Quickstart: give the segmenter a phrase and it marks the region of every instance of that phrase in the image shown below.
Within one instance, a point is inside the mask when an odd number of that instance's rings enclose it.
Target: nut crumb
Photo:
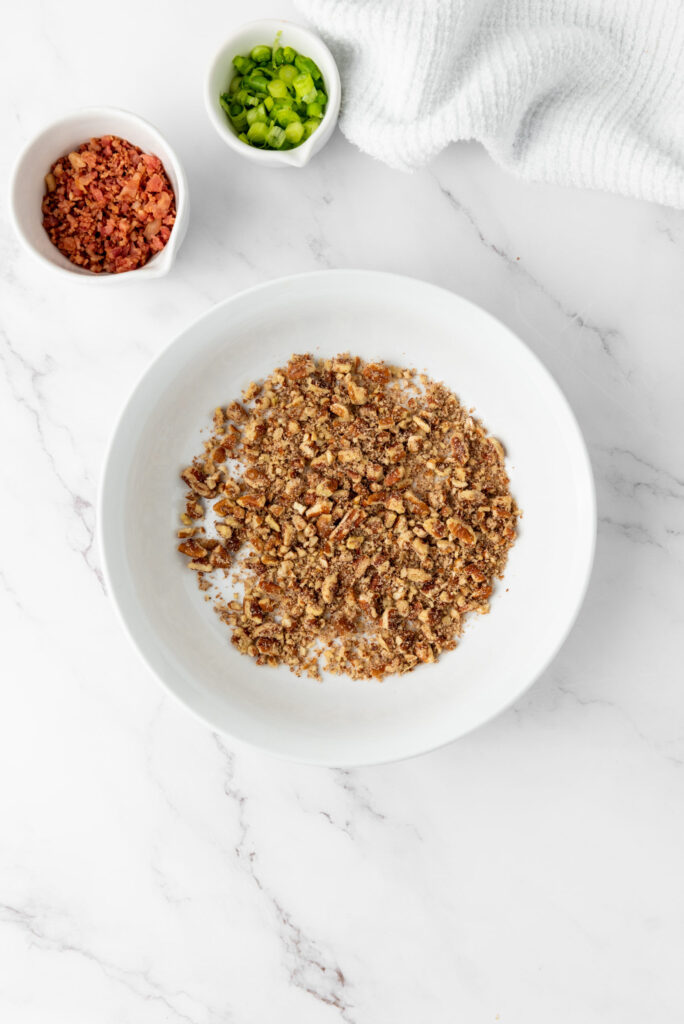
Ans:
[[[330,672],[375,679],[435,662],[442,652],[456,647],[467,613],[487,614],[495,578],[501,579],[520,513],[510,493],[502,443],[491,437],[448,388],[421,375],[419,388],[414,372],[341,354],[332,360],[320,360],[297,354],[261,384],[250,383],[237,401],[214,411],[214,432],[204,445],[204,453],[180,474],[189,489],[176,544],[205,590],[208,573],[233,567],[244,585],[244,597],[227,601],[215,596],[214,609],[230,629],[236,649],[264,665],[286,664],[293,672],[319,678],[319,657]],[[199,523],[213,498],[216,539]],[[232,563],[239,550],[246,555],[237,570]]]

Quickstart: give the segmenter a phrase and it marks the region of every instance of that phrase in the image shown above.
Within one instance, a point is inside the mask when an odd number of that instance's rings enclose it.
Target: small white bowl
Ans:
[[[163,136],[148,122],[135,114],[116,108],[98,107],[78,111],[48,126],[27,145],[15,165],[10,188],[10,210],[15,229],[27,249],[41,262],[63,275],[100,284],[162,277],[169,272],[187,229],[189,210],[187,181],[178,157]],[[45,193],[45,177],[54,161],[89,139],[108,134],[119,136],[161,159],[174,190],[176,203],[176,218],[169,240],[163,250],[155,255],[142,268],[120,273],[95,273],[71,263],[51,241],[42,224],[42,200]]]
[[[209,117],[219,135],[229,147],[242,156],[264,166],[278,167],[282,166],[303,167],[330,139],[336,126],[340,109],[341,89],[339,71],[330,50],[318,36],[306,29],[289,21],[280,19],[265,19],[244,24],[221,46],[210,67],[205,84],[205,103]],[[220,104],[220,95],[226,91],[236,72],[231,62],[236,55],[246,55],[258,44],[272,45],[279,35],[278,45],[293,47],[297,52],[312,59],[321,70],[328,99],[326,110],[320,125],[311,137],[294,149],[283,151],[261,149],[242,143]]]

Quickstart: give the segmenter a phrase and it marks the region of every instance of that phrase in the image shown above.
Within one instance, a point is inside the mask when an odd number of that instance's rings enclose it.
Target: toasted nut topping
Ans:
[[[178,545],[178,550],[192,559],[199,559],[204,558],[207,554],[207,550],[198,542],[194,540],[188,540]]]
[[[176,542],[197,575],[200,588],[208,592],[213,571],[220,583],[238,551],[237,575],[244,586],[244,599],[214,600],[217,613],[230,628],[236,649],[265,666],[282,664],[317,677],[321,655],[328,670],[362,678],[407,672],[456,646],[468,613],[487,614],[494,580],[502,574],[520,515],[509,489],[502,448],[463,407],[446,387],[411,372],[345,355],[317,361],[307,354],[294,356],[260,385],[247,386],[240,402],[232,402],[214,414],[213,432],[182,476],[189,489]],[[206,499],[214,506],[201,527]]]
[[[431,574],[421,569],[413,568],[409,568],[407,571],[407,577],[410,581],[418,583],[426,582],[431,579]]]
[[[358,385],[353,380],[349,380],[348,385],[348,394],[353,404],[358,405],[364,405],[368,399],[368,393],[366,388]]]
[[[253,509],[263,508],[266,501],[264,494],[246,494],[238,498],[237,504],[244,508]]]
[[[349,464],[361,460],[361,453],[359,448],[346,448],[338,451],[337,456],[339,461],[344,464]]]

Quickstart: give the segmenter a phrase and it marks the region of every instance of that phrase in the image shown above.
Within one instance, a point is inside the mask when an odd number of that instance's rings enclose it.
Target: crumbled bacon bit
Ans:
[[[179,547],[202,582],[214,568],[228,570],[234,553],[247,544],[246,560],[239,570],[245,588],[244,599],[214,603],[219,615],[231,629],[234,646],[261,664],[283,664],[316,677],[321,652],[330,672],[378,678],[436,661],[442,651],[456,647],[467,612],[487,613],[494,579],[502,576],[519,512],[509,490],[502,445],[482,428],[445,386],[422,377],[423,393],[413,383],[413,372],[344,355],[316,362],[310,355],[295,356],[261,385],[251,384],[243,394],[244,403],[231,402],[224,415],[242,428],[228,445],[223,413],[214,416],[214,434],[206,440],[203,453],[181,475],[191,490],[185,510],[189,532],[196,506],[220,493],[217,469],[219,447],[223,497],[213,503],[218,539],[183,536]],[[224,456],[239,464],[238,478],[230,477]]]
[[[117,136],[103,136],[91,139],[55,162],[45,178],[47,190],[42,203],[43,225],[53,244],[73,263],[95,273],[119,273],[140,268],[167,244],[176,216],[174,192],[161,161],[155,156],[143,153],[140,148]]]

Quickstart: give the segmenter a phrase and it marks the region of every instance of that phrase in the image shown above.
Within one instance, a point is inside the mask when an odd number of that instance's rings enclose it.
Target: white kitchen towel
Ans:
[[[347,138],[362,150],[396,168],[408,170],[423,165],[453,140],[478,139],[503,167],[529,180],[605,189],[684,208],[684,0],[297,0],[298,5],[329,45],[339,65],[344,89],[340,127]]]

